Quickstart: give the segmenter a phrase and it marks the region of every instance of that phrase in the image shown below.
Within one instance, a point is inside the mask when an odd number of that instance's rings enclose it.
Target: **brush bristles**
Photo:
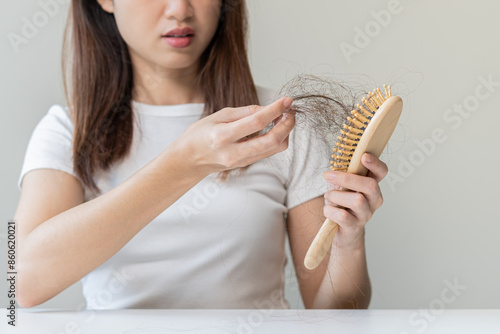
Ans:
[[[353,154],[362,135],[367,126],[378,109],[388,98],[392,96],[391,87],[385,84],[383,86],[385,92],[385,96],[378,87],[373,92],[369,92],[367,97],[362,98],[362,104],[357,104],[357,109],[353,110],[351,113],[353,117],[348,117],[347,122],[343,124],[343,130],[341,130],[341,136],[336,137],[339,141],[335,142],[334,154],[331,155],[331,170],[343,171],[347,171]]]

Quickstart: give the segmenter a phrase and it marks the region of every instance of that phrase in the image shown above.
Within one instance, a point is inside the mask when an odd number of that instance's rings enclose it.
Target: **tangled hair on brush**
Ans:
[[[275,100],[287,96],[291,97],[293,100],[292,108],[296,111],[296,127],[304,127],[309,131],[313,131],[321,138],[328,134],[339,132],[343,124],[351,114],[351,110],[356,109],[356,104],[360,103],[361,99],[368,91],[347,83],[343,83],[330,76],[319,76],[308,74],[301,74],[294,77],[283,86],[276,95]]]

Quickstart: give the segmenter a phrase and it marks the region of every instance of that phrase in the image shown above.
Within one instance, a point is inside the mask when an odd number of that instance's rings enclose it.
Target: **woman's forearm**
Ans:
[[[315,299],[313,308],[334,309],[340,308],[347,309],[361,309],[368,308],[371,297],[371,286],[368,273],[364,241],[355,248],[347,249],[339,249],[333,246],[329,261],[328,267]]]
[[[174,142],[156,158],[125,181],[110,191],[92,200],[69,209],[45,221],[27,235],[20,246],[19,259],[18,300],[22,306],[29,307],[43,303],[79,280],[106,261],[116,253],[142,229],[206,176],[195,168],[194,164],[188,158],[190,152],[185,152]]]

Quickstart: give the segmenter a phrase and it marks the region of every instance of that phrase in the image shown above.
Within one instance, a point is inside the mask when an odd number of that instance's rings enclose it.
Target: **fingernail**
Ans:
[[[288,97],[283,101],[283,105],[287,110],[290,107],[293,101],[290,97]]]
[[[285,122],[288,117],[287,115],[289,114],[286,112],[284,112],[280,117],[279,121],[275,124],[277,125],[282,123],[286,123]]]
[[[365,153],[364,156],[366,162],[371,163],[373,160],[373,156],[367,153]]]

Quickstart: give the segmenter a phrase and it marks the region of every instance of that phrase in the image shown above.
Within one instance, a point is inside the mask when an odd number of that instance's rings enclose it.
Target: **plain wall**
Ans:
[[[367,254],[373,289],[371,308],[498,308],[500,304],[500,270],[498,236],[500,232],[500,215],[497,209],[499,178],[497,171],[500,160],[496,146],[500,138],[497,129],[500,119],[500,22],[498,18],[500,2],[492,0],[394,1],[248,0],[250,16],[250,58],[255,81],[260,85],[278,88],[295,75],[303,73],[336,75],[341,80],[361,80],[373,88],[389,82],[404,100],[403,116],[386,152],[382,156],[391,173],[381,184],[385,202],[367,225]],[[0,9],[0,59],[1,73],[0,90],[3,104],[1,128],[2,171],[0,181],[1,252],[5,254],[6,224],[14,215],[19,195],[16,183],[20,173],[27,144],[35,126],[53,103],[65,104],[60,69],[60,55],[62,36],[68,5],[62,5],[16,52],[8,38],[9,33],[21,34],[24,19],[31,20],[43,10],[38,0],[3,2]],[[82,306],[81,285],[77,283],[39,308],[77,308]],[[287,266],[287,297],[293,307],[303,308],[292,267]],[[6,305],[7,286],[5,280],[0,280],[0,303]]]

